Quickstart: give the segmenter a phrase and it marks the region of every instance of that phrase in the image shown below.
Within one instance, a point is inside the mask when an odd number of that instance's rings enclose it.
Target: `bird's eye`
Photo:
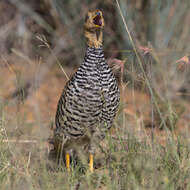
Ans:
[[[85,23],[89,18],[88,14],[85,18]]]

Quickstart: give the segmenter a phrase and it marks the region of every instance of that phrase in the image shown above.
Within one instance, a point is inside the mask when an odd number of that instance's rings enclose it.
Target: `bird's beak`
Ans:
[[[101,18],[102,18],[100,14],[101,13],[97,13],[93,18],[93,23],[94,23],[97,28],[98,26],[98,28],[102,26],[102,22]]]

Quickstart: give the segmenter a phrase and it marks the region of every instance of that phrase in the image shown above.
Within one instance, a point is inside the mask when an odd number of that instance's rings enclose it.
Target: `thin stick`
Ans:
[[[7,139],[5,140],[0,141],[0,142],[7,143],[37,143],[40,141],[34,140],[22,140],[10,139],[12,140]]]

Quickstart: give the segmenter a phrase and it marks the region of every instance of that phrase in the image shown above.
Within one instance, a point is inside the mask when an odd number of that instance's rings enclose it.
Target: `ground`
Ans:
[[[48,153],[52,147],[48,145],[47,140],[52,134],[52,129],[54,127],[54,119],[58,100],[67,80],[59,66],[55,64],[49,70],[37,89],[30,92],[29,96],[24,100],[19,100],[10,96],[18,87],[27,81],[34,80],[39,74],[40,68],[45,63],[34,60],[29,64],[16,57],[12,58],[0,60],[1,67],[0,74],[2,76],[0,86],[1,90],[0,94],[1,98],[2,130],[2,142],[1,146],[7,147],[9,151],[4,150],[7,157],[1,171],[9,171],[13,176],[15,187],[27,187],[31,183],[33,187],[37,186],[42,187],[36,180],[39,178],[44,187],[48,186],[44,178],[50,179],[49,184],[52,188],[55,184],[51,179],[51,175],[55,179],[59,178],[62,172],[56,169],[55,163],[48,159]],[[88,172],[86,176],[89,180],[87,184],[83,183],[84,177],[80,177],[80,169],[75,172],[72,177],[65,178],[65,183],[68,188],[72,185],[75,187],[90,187],[94,185],[100,189],[109,189],[108,185],[115,184],[122,172],[140,172],[136,175],[141,175],[138,180],[141,185],[148,183],[151,187],[145,176],[143,179],[143,167],[146,167],[145,174],[148,170],[155,171],[154,164],[159,165],[160,161],[150,160],[150,155],[154,154],[156,160],[164,152],[162,150],[168,150],[168,139],[173,135],[173,141],[178,144],[178,139],[186,138],[189,131],[189,111],[188,103],[184,103],[185,107],[185,111],[178,120],[175,130],[171,133],[166,130],[160,130],[156,125],[154,128],[146,127],[147,123],[151,124],[151,104],[150,97],[147,92],[143,92],[127,87],[123,88],[120,85],[121,91],[121,103],[120,110],[115,121],[115,126],[106,138],[101,145],[105,151],[103,154],[99,149],[97,155],[96,160],[100,159],[100,166],[95,172],[93,177]],[[151,152],[147,152],[147,146],[152,147],[152,139],[156,144],[155,149],[159,148],[159,153]],[[75,72],[77,68],[72,69],[68,67],[63,67],[69,77]],[[168,173],[161,180],[169,184]],[[186,160],[178,167],[185,167],[188,160]],[[124,183],[127,178],[123,177],[119,183]],[[47,172],[37,173],[44,169],[44,163]],[[159,174],[159,168],[164,166],[155,166]],[[11,184],[3,182],[4,187]],[[189,175],[188,168],[185,174]],[[108,181],[113,178],[115,182]],[[18,177],[14,174],[18,171]],[[129,174],[130,177],[137,174]],[[186,187],[187,183],[181,183]],[[146,166],[145,157],[148,161]],[[167,162],[172,161],[168,158]],[[69,174],[64,173],[65,177]],[[140,156],[138,161],[137,155]],[[58,183],[63,184],[60,180]],[[27,173],[28,177],[24,177]],[[114,167],[115,169],[111,172]]]

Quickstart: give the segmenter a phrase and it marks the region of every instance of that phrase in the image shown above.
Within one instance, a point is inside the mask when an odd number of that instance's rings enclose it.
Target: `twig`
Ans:
[[[34,140],[23,140],[9,139],[5,139],[7,140],[3,140],[0,142],[7,143],[37,143],[40,141]]]
[[[36,91],[40,86],[43,81],[44,81],[47,74],[54,63],[54,60],[58,61],[57,60],[56,55],[58,55],[65,46],[65,41],[66,40],[62,39],[63,42],[60,44],[61,43],[56,43],[56,46],[51,51],[51,53],[47,58],[46,64],[43,64],[40,69],[39,73],[41,73],[36,77],[30,77],[21,88],[17,89],[6,98],[11,99],[13,99],[17,97],[21,94],[21,95],[23,94],[19,92],[23,92],[23,90],[25,90],[24,94],[26,95],[23,97],[22,97],[24,100],[30,97],[34,91]],[[61,40],[60,38],[59,40]]]

